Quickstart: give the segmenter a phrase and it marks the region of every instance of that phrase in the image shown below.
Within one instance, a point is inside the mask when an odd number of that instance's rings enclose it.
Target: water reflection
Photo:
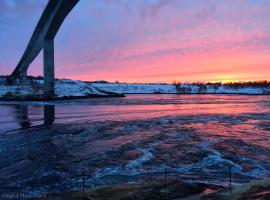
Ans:
[[[207,95],[130,95],[125,98],[91,99],[55,102],[40,102],[8,103],[10,102],[0,103],[0,125],[1,123],[0,132],[10,131],[19,128],[27,128],[31,126],[42,125],[51,125],[56,122],[59,123],[71,123],[81,121],[86,121],[90,122],[111,120],[114,121],[118,121],[140,119],[149,119],[159,117],[178,115],[190,115],[213,114],[223,114],[236,115],[254,113],[270,113],[269,97],[265,96],[251,96]]]
[[[54,105],[45,105],[44,108],[44,125],[52,125],[54,123],[55,117],[55,109]]]
[[[44,125],[51,125],[54,123],[55,119],[55,106],[53,105],[45,105],[41,107],[40,106],[36,107],[25,105],[17,104],[19,105],[8,105],[7,108],[7,112],[8,111],[6,119],[8,119],[7,120],[3,122],[7,124],[6,125],[20,128],[25,129],[29,128],[32,126],[43,124]],[[10,124],[11,120],[12,117],[14,119],[12,124]],[[43,111],[42,113],[42,109],[43,107]]]
[[[15,105],[14,108],[15,112],[15,116],[16,120],[20,126],[21,128],[26,129],[24,128],[29,128],[31,125],[31,123],[28,117],[28,106],[26,105]]]

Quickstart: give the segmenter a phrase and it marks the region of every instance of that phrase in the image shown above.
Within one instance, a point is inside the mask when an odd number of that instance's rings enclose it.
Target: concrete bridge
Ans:
[[[49,1],[34,31],[26,49],[17,66],[10,76],[13,84],[27,84],[27,70],[32,62],[37,56],[43,48],[43,67],[44,85],[43,87],[44,95],[48,97],[53,97],[55,93],[54,84],[54,78],[55,80],[54,71],[54,39],[59,29],[69,12],[75,7],[79,0],[49,0]]]

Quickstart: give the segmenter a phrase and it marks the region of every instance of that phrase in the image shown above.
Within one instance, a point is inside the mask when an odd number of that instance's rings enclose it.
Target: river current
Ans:
[[[199,182],[227,186],[230,168],[232,172],[232,181],[234,185],[269,176],[270,170],[270,103],[269,96],[227,95],[129,95],[124,98],[104,98],[48,102],[0,102],[0,193],[21,192],[32,194],[65,192],[81,189],[82,177],[84,173],[86,187],[91,188],[102,185],[148,181],[163,175],[165,168],[168,173],[168,178],[177,178],[182,181],[191,182]]]

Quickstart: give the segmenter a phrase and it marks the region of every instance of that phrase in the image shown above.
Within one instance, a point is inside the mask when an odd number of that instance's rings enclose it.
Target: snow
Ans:
[[[138,93],[143,94],[162,93],[177,93],[175,86],[171,84],[138,84],[114,83],[94,83],[91,85],[93,85],[98,88],[103,90],[108,91],[119,93],[130,94]]]
[[[107,94],[101,92],[91,85],[81,81],[60,80],[55,82],[55,92],[57,97],[81,97],[93,94],[95,94],[107,96]],[[42,95],[43,91],[42,90],[42,84],[38,83],[31,86],[7,86],[1,85],[0,88],[0,97],[4,97],[7,93],[11,93],[15,96],[35,96]]]
[[[71,81],[67,80],[63,81],[61,79],[60,81],[56,81],[56,86],[55,91],[58,97],[71,96],[87,96],[88,94],[92,94],[105,95],[105,94],[97,90],[96,88],[89,84],[81,81]]]
[[[108,96],[107,92],[110,92],[124,94],[175,94],[179,93],[190,94],[250,94],[270,94],[270,87],[251,87],[231,88],[225,85],[214,86],[208,85],[199,86],[198,84],[182,84],[177,87],[172,84],[143,84],[111,83],[93,83],[80,81],[68,80],[57,80],[55,84],[55,91],[57,97],[81,97],[93,94]],[[0,97],[4,96],[11,93],[15,96],[33,96],[42,95],[42,81],[38,80],[31,86],[14,86],[0,85]]]
[[[92,85],[96,86],[98,88],[103,90],[126,94],[148,94],[159,93],[174,94],[178,93],[197,94],[203,93],[204,94],[270,94],[270,88],[258,88],[246,87],[238,89],[228,88],[227,88],[223,85],[222,85],[217,88],[215,88],[212,86],[207,85],[205,90],[200,90],[200,88],[195,84],[182,84],[181,86],[181,90],[177,90],[176,86],[172,84],[142,84],[110,83],[93,83]]]

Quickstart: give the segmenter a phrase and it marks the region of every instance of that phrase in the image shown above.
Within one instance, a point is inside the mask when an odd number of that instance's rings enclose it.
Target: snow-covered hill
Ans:
[[[258,94],[256,95],[265,94],[270,94],[270,89],[269,85],[263,86],[237,86],[233,86],[221,84],[153,84],[138,84],[116,83],[95,83],[79,81],[67,80],[57,80],[55,86],[56,98],[83,97],[103,97],[110,96],[113,94]],[[31,86],[11,86],[0,84],[0,98],[11,98],[15,99],[20,97],[29,99],[37,97],[42,97],[42,82],[44,82],[40,80],[38,81],[32,82]]]
[[[170,84],[138,84],[114,83],[92,83],[91,85],[103,90],[108,91],[119,93],[128,94],[144,94],[163,93],[173,93],[173,94],[177,93],[176,88],[174,85]]]
[[[83,97],[104,97],[110,96],[112,95],[107,93],[109,92],[104,92],[100,89],[99,89],[92,85],[91,84],[80,81],[64,80],[58,80],[55,84],[55,88],[56,98],[62,98]],[[27,86],[22,86],[4,85],[0,85],[0,97],[8,99],[14,99],[18,98],[27,99],[32,99],[41,98],[43,97],[42,82],[43,81],[39,81]]]

